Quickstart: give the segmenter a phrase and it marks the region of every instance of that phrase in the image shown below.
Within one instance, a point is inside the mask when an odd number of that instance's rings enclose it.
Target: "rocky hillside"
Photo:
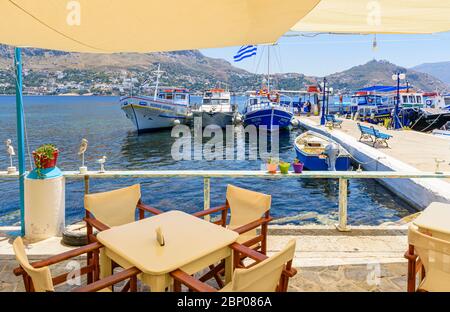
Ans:
[[[449,89],[448,85],[442,81],[428,74],[419,72],[414,70],[401,67],[384,60],[380,61],[373,60],[365,64],[353,67],[345,71],[333,74],[327,77],[333,87],[342,91],[351,91],[357,89],[374,85],[394,85],[397,83],[392,80],[392,74],[396,72],[406,73],[406,77],[409,82],[416,90],[429,91],[440,90],[440,91]]]
[[[160,64],[164,74],[161,83],[165,85],[180,86],[186,87],[194,91],[199,91],[216,86],[220,83],[226,83],[232,91],[244,91],[258,88],[261,84],[263,77],[235,67],[225,60],[206,57],[198,51],[185,51],[142,54],[134,53],[100,54],[89,54],[73,53],[36,49],[23,49],[24,75],[25,92],[32,94],[90,93],[97,94],[126,94],[132,84],[134,89],[140,88],[139,92],[146,93],[153,80],[151,73]],[[399,70],[406,73],[409,81],[414,87],[423,90],[441,90],[449,88],[446,84],[430,75],[412,70],[399,67],[386,61],[371,61],[365,64],[353,67],[345,71],[333,74],[327,77],[336,91],[351,92],[359,88],[377,84],[383,84],[392,85],[391,74]],[[14,80],[12,66],[13,48],[0,45],[0,94],[9,94],[14,93]],[[286,74],[276,74],[271,77],[271,84],[277,88],[282,89],[298,90],[322,80],[320,77],[309,77],[299,73],[288,73]]]
[[[437,62],[435,63],[426,63],[413,67],[412,69],[416,71],[426,73],[431,75],[447,83],[448,84],[450,84],[450,62]]]

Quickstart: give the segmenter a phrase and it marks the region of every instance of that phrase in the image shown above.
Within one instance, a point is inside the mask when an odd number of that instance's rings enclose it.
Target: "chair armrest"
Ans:
[[[418,256],[419,255],[409,253],[409,250],[405,252],[404,257],[405,258],[409,260],[413,261],[417,260]]]
[[[142,203],[138,203],[137,205],[137,209],[138,209],[149,212],[155,215],[157,215],[162,213],[163,212],[159,210],[150,206],[146,205]]]
[[[38,268],[47,266],[51,265],[70,259],[89,252],[96,250],[104,246],[100,242],[95,242],[60,254],[51,257],[47,259],[38,261],[31,263],[34,268]],[[21,275],[25,271],[20,267],[13,269],[14,274],[17,276]]]
[[[229,247],[231,248],[235,251],[239,252],[239,253],[244,255],[256,261],[256,262],[260,262],[263,261],[268,258],[267,256],[252,249],[246,246],[242,245],[238,243],[234,243]]]
[[[221,205],[223,206],[220,206],[208,209],[194,213],[192,215],[197,217],[201,217],[221,211],[228,209],[229,208],[225,205]]]
[[[173,279],[183,284],[193,291],[202,292],[216,292],[218,291],[214,288],[196,279],[190,275],[179,269],[170,273]]]
[[[266,224],[270,222],[270,221],[274,219],[271,217],[269,217],[265,218],[261,218],[250,223],[237,228],[232,230],[240,234],[242,234],[254,229],[264,224]]]
[[[91,226],[99,231],[103,231],[108,229],[111,228],[100,221],[96,219],[90,218],[86,218],[86,217],[82,219]]]
[[[291,278],[297,274],[297,270],[296,269],[291,267],[289,270],[285,269],[283,270],[283,274],[290,278]]]
[[[79,287],[72,290],[72,292],[95,292],[125,280],[138,274],[142,272],[135,267],[131,268],[127,269],[115,274],[111,275],[107,277],[85,286]]]

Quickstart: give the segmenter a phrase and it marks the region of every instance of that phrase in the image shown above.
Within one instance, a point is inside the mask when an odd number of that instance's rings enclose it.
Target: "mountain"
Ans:
[[[259,88],[264,77],[235,67],[225,60],[207,57],[197,50],[153,53],[127,53],[105,54],[74,53],[28,48],[23,50],[24,87],[25,93],[32,94],[90,93],[123,95],[129,93],[132,85],[134,93],[149,94],[154,77],[151,73],[159,64],[165,73],[161,79],[161,85],[186,87],[194,91],[200,91],[226,83],[231,91],[240,92]],[[408,80],[413,87],[423,90],[448,89],[447,85],[430,75],[399,67],[386,61],[371,61],[363,65],[356,66],[342,72],[333,74],[327,77],[335,91],[350,92],[363,87],[378,84],[394,85],[390,75],[397,71],[406,72]],[[13,48],[0,44],[0,94],[14,94]],[[306,76],[300,73],[271,74],[271,86],[279,89],[298,90],[321,81],[320,77]]]
[[[412,69],[416,71],[429,74],[449,84],[450,84],[450,60],[449,62],[445,62],[427,63],[421,64],[414,67]]]
[[[395,65],[385,60],[372,60],[365,64],[356,66],[344,71],[330,75],[327,78],[333,88],[343,91],[350,91],[374,85],[397,85],[392,79],[392,74],[398,72],[405,73],[409,84],[415,89],[421,91],[433,91],[438,90],[440,91],[449,90],[449,86],[444,82],[431,75]],[[402,85],[404,85],[406,81],[401,81]]]

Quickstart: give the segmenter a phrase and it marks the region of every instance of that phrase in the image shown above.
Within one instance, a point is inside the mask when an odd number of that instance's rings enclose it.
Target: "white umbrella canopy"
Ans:
[[[427,34],[448,31],[450,30],[450,0],[350,0],[321,0],[319,4],[307,15],[303,18],[291,29],[292,31],[315,32],[350,33],[355,33],[368,34],[372,33],[403,34]]]
[[[267,43],[273,43],[314,7],[321,0],[164,0],[41,0],[37,1],[27,0],[0,0],[0,43],[21,47],[33,47],[78,52],[110,53],[117,52],[149,52],[194,49]]]

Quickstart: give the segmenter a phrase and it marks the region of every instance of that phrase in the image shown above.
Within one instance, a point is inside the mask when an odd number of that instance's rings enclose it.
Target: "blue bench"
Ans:
[[[341,128],[341,123],[342,125],[343,120],[336,119],[335,116],[336,115],[328,114],[326,116],[325,114],[326,121],[327,123],[331,123],[333,127],[337,127]]]
[[[389,147],[388,142],[387,142],[392,136],[388,134],[383,133],[376,129],[372,126],[369,127],[361,125],[362,124],[358,123],[358,127],[361,133],[361,136],[359,140],[361,142],[364,138],[365,140],[370,139],[371,142],[373,142],[373,146],[374,148],[377,143],[383,144],[387,147]]]

